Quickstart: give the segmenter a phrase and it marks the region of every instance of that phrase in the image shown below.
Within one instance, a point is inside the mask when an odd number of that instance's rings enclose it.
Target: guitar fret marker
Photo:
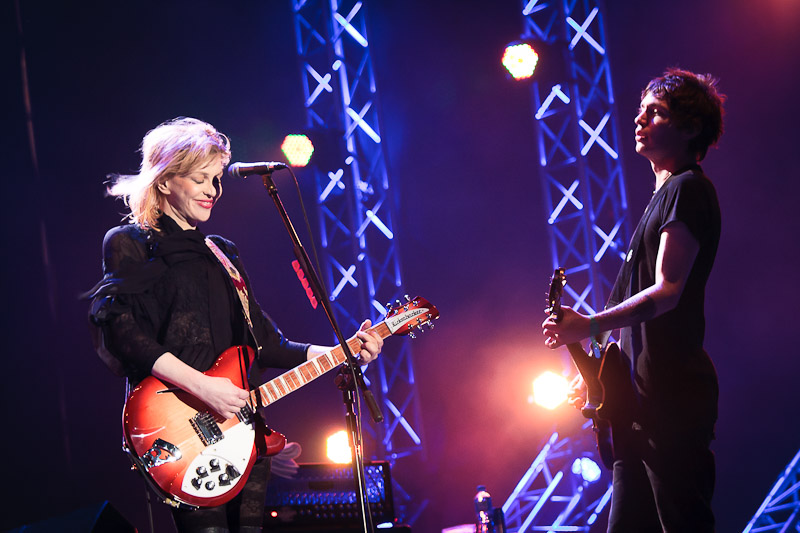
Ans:
[[[328,354],[324,354],[320,356],[317,359],[320,363],[323,369],[323,373],[329,371],[332,367],[331,363],[328,360],[326,356]]]
[[[277,392],[273,384],[269,383],[268,386],[265,387],[265,391],[269,394],[270,397],[272,402],[277,401],[280,397],[280,396]]]

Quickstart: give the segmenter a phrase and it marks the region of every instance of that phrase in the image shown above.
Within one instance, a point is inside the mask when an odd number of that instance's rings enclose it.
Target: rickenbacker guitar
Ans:
[[[254,423],[257,407],[271,404],[345,362],[345,357],[341,346],[313,358],[250,391],[244,370],[254,358],[254,350],[248,346],[235,346],[224,351],[205,375],[228,378],[236,385],[250,392],[249,403],[236,417],[225,420],[194,396],[153,376],[148,377],[135,387],[128,397],[123,410],[124,449],[155,491],[169,505],[184,508],[211,507],[224,504],[240,492],[258,455],[275,455],[285,447],[286,437],[267,428],[265,436],[262,424]],[[432,327],[431,321],[439,316],[438,310],[424,298],[416,297],[390,309],[385,319],[368,330],[386,338],[392,335],[414,335],[413,331],[425,325]],[[360,351],[361,341],[354,337],[346,342],[354,355]]]
[[[571,343],[566,346],[573,361],[586,384],[587,390],[586,402],[581,409],[582,414],[592,421],[599,454],[602,462],[608,469],[612,469],[615,457],[613,426],[630,425],[632,420],[631,413],[634,397],[628,361],[616,343],[610,342],[603,347],[597,346],[587,352],[580,343]],[[549,291],[547,312],[557,321],[562,318],[561,299],[566,280],[564,268],[556,268],[552,277]]]

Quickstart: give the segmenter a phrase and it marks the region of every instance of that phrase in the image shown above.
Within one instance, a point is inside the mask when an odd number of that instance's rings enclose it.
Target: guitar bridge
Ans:
[[[219,426],[212,415],[207,412],[199,412],[190,419],[190,423],[205,446],[208,446],[222,440],[224,436]]]

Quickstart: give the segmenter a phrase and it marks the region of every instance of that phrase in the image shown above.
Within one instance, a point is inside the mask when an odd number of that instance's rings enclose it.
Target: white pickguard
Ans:
[[[196,456],[186,471],[181,488],[187,494],[201,498],[213,498],[226,493],[234,488],[245,479],[242,475],[247,468],[256,435],[251,424],[239,423],[223,433],[224,438],[208,447],[202,452]],[[228,473],[229,464],[241,475],[229,480],[229,484],[220,483],[220,475]],[[211,460],[215,458],[218,462],[218,467],[212,471]],[[200,476],[197,471],[201,468],[205,468],[206,475]],[[195,486],[199,479],[199,487]]]

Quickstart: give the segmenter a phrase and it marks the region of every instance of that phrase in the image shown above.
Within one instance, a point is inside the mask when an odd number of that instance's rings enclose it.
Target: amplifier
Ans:
[[[264,525],[266,529],[299,530],[318,527],[322,525],[331,530],[351,528],[361,524],[359,501],[357,495],[357,485],[352,466],[318,463],[301,463],[295,476],[291,478],[272,476],[268,484]],[[368,499],[374,524],[393,523],[395,518],[389,462],[385,461],[365,462],[365,473]]]

